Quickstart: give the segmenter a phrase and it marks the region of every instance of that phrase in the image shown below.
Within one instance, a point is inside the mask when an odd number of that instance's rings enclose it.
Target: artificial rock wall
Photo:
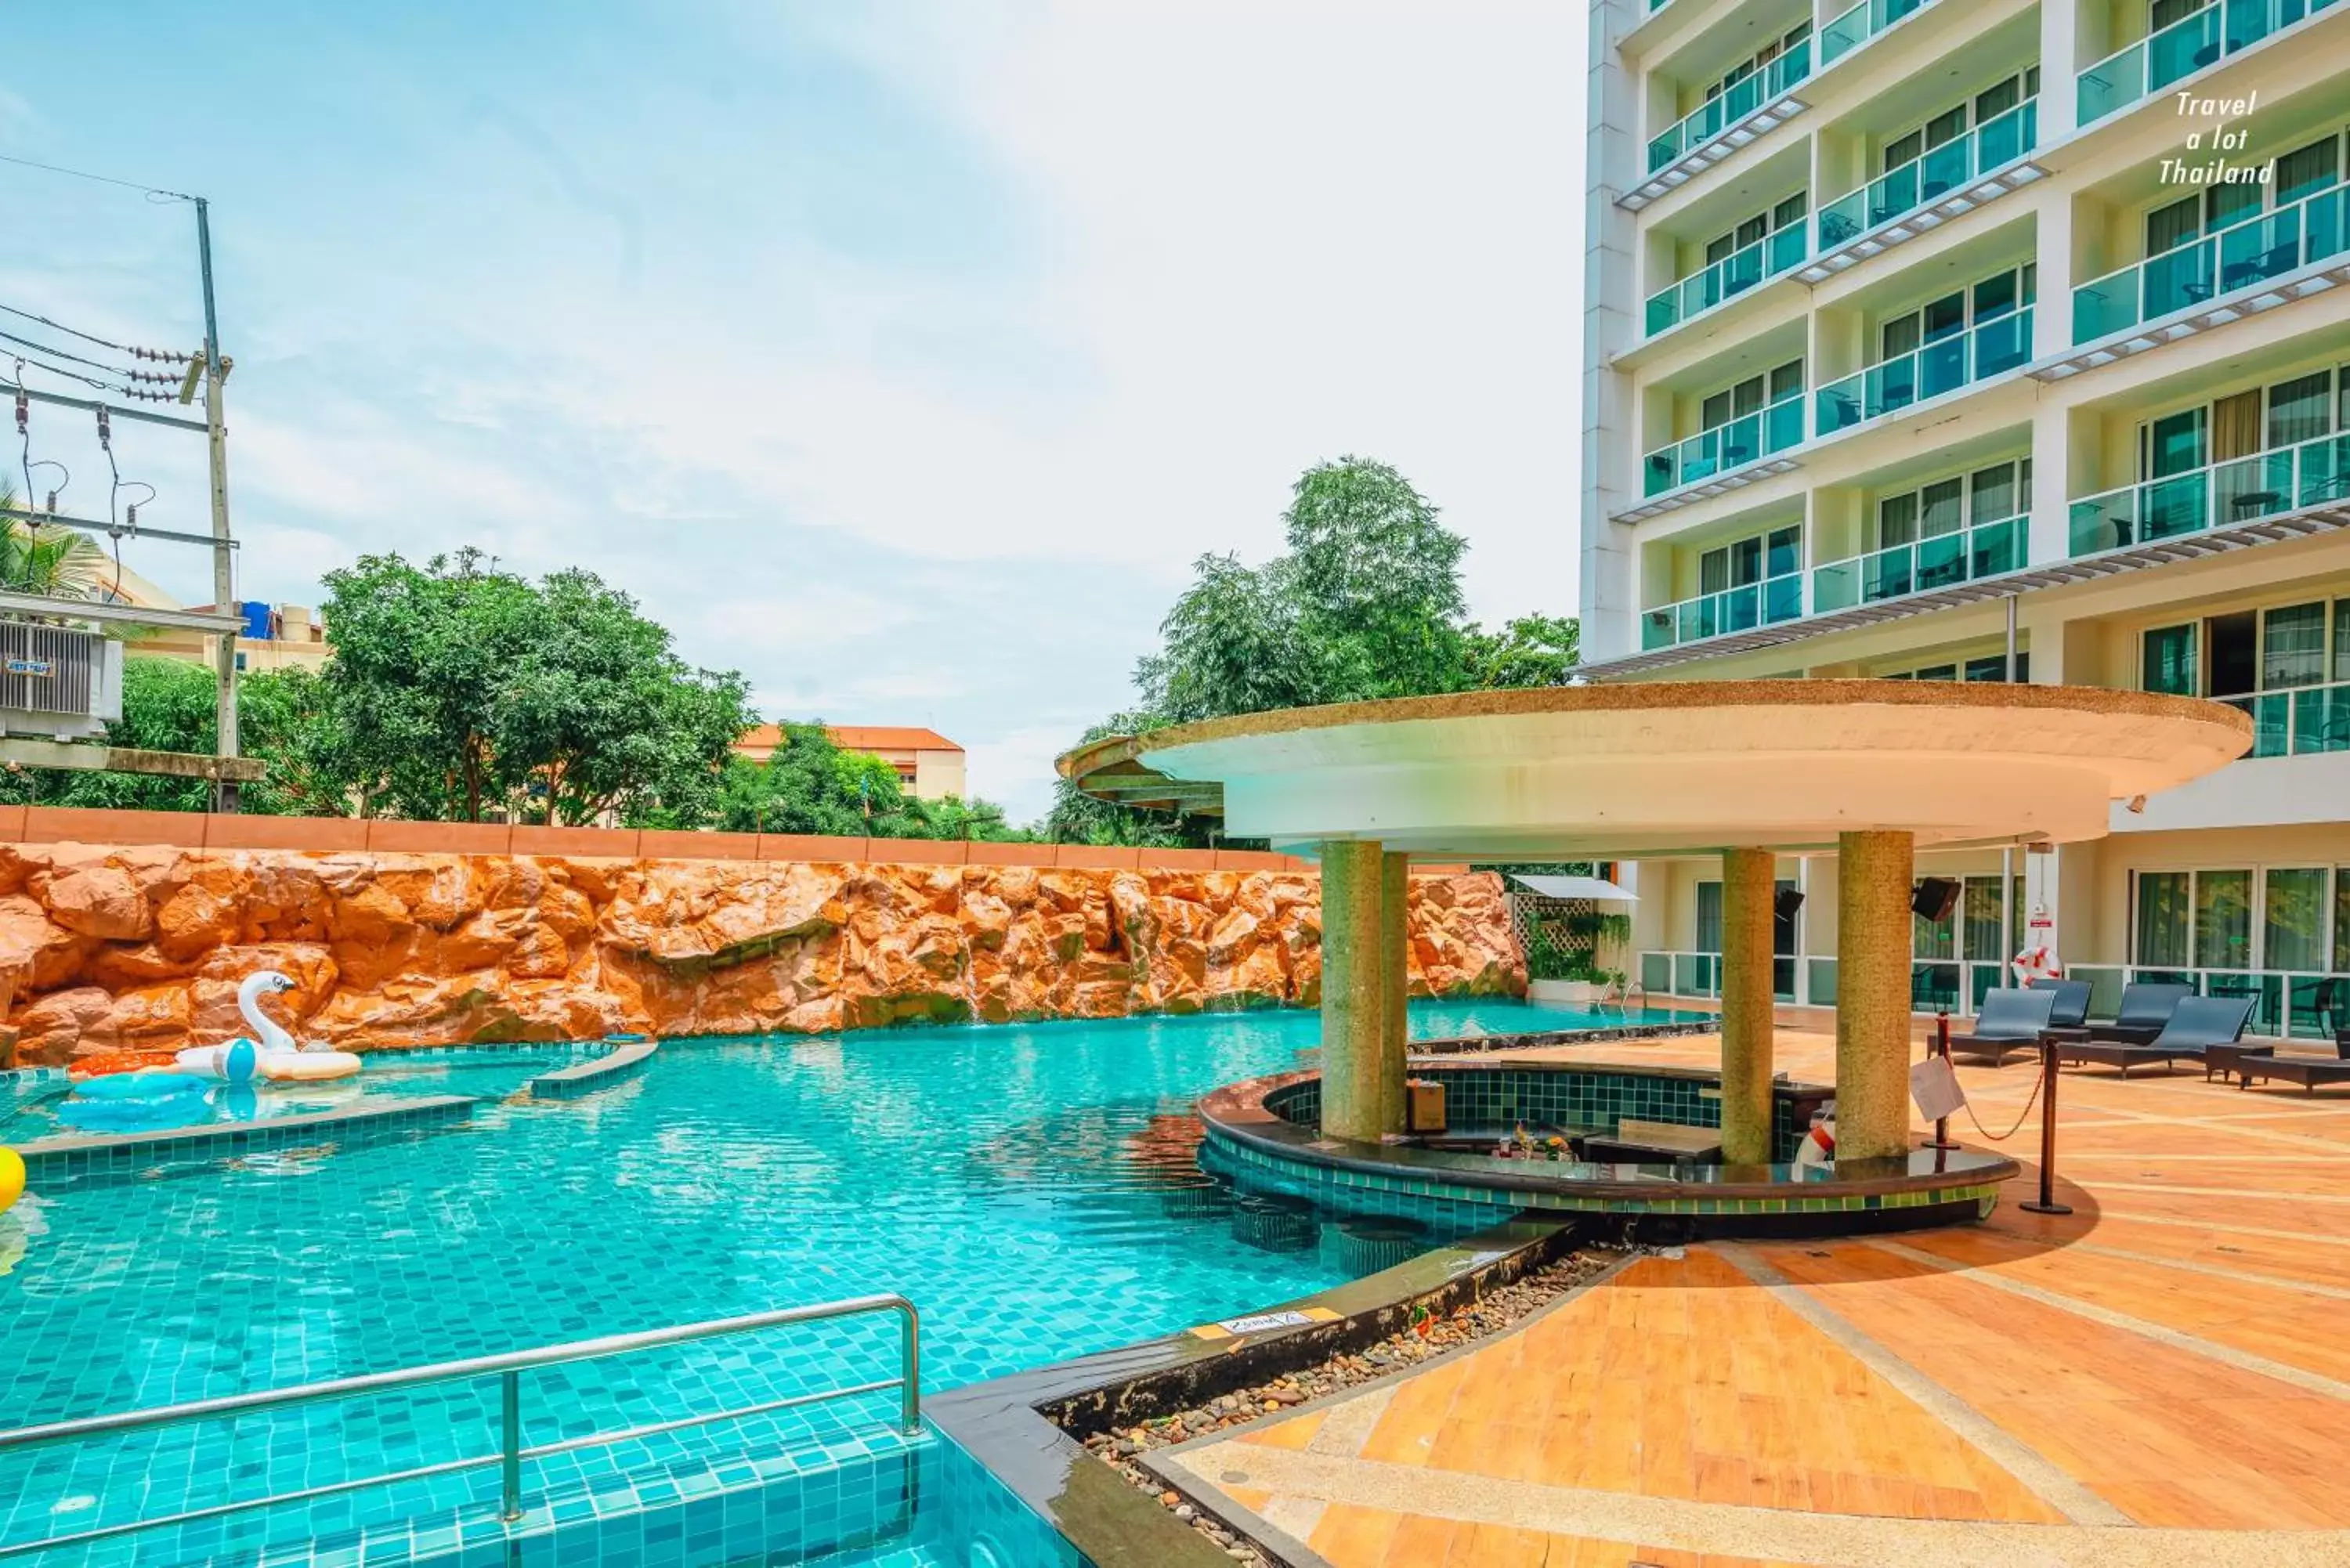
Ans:
[[[0,843],[0,999],[23,1065],[215,1043],[243,1033],[235,988],[255,969],[280,969],[298,983],[276,1004],[299,1036],[360,1050],[486,1041],[833,1031],[904,1022],[1091,1017],[1318,1001],[1318,878],[1310,870],[1170,870],[373,852],[317,853]],[[1412,878],[1409,944],[1415,994],[1523,993],[1525,975],[1496,876],[1468,873]]]

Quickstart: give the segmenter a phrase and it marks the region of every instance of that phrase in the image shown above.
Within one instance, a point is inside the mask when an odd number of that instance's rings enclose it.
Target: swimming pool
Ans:
[[[1314,1013],[1287,1012],[673,1044],[631,1079],[571,1102],[489,1101],[464,1123],[336,1137],[226,1158],[165,1158],[143,1174],[44,1181],[0,1222],[0,1309],[15,1366],[0,1382],[0,1428],[898,1289],[923,1310],[925,1386],[954,1386],[1117,1345],[1313,1292],[1399,1262],[1441,1238],[1399,1220],[1332,1220],[1295,1201],[1242,1195],[1200,1173],[1190,1104],[1213,1085],[1289,1067],[1319,1036]],[[486,1380],[47,1450],[0,1464],[0,1544],[495,1449],[496,1385]],[[826,1469],[904,1462],[882,1398],[873,1397],[535,1461],[527,1480],[539,1519],[577,1524]],[[891,1375],[896,1339],[886,1326],[836,1323],[530,1374],[525,1431],[536,1443]],[[181,1563],[234,1552],[272,1563],[427,1558],[472,1540],[496,1478],[476,1471],[89,1547],[89,1563]],[[1564,1009],[1480,1002],[1416,1004],[1411,1027],[1420,1038],[1563,1027]]]

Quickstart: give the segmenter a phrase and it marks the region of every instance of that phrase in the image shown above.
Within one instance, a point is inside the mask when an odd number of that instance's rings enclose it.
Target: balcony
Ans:
[[[2220,0],[2086,68],[2076,80],[2078,121],[2084,127],[2137,102],[2227,57],[2237,54],[2285,27],[2326,9],[2335,0]]]
[[[1812,572],[1812,614],[1825,614],[1865,604],[1927,592],[2019,569],[2024,563],[2028,522],[2021,514],[1818,566]]]
[[[2215,699],[2246,712],[2254,722],[2254,744],[2248,755],[2255,759],[2350,751],[2350,682],[2336,682]]]
[[[2345,234],[2345,204],[2350,194],[2338,186],[2219,231],[2190,244],[2163,254],[2076,287],[2074,292],[2072,341],[2081,346],[2179,313],[2208,307],[2281,276],[2350,253],[2350,234]],[[2241,313],[2214,311],[2214,326]]]
[[[1644,499],[1735,472],[1802,443],[1804,439],[1804,395],[1798,391],[1764,409],[1648,453],[1644,458]]]
[[[1654,176],[1701,150],[1717,138],[1734,132],[1811,75],[1813,56],[1811,40],[1805,39],[1791,47],[1766,67],[1725,89],[1648,143],[1648,171]]]
[[[1829,21],[1819,32],[1819,58],[1822,68],[1927,5],[1930,0],[1866,0]]]
[[[1646,333],[1651,337],[1799,265],[1807,254],[1807,227],[1798,222],[1742,248],[1652,296],[1646,303]]]
[[[1824,437],[1918,403],[1921,403],[2021,366],[2030,358],[2033,308],[2027,306],[1818,389],[1814,433]]]
[[[1648,651],[1802,618],[1805,613],[1803,576],[1799,570],[1641,612],[1642,649]]]
[[[2185,536],[2318,506],[2336,505],[2350,498],[2350,434],[2336,434],[2135,484],[2072,502],[2069,508],[2070,548],[2075,556]]]
[[[1816,283],[2040,177],[2042,170],[2022,161],[2037,146],[2037,99],[2029,99],[1821,209],[1816,213],[1816,260],[1801,274],[1805,282]]]

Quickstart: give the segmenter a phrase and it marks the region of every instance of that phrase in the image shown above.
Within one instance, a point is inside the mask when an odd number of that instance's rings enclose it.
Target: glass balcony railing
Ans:
[[[1807,226],[1797,222],[1739,250],[1647,299],[1645,332],[1653,336],[1800,264],[1808,253]]]
[[[1802,618],[1805,613],[1803,576],[1799,570],[1641,612],[1643,650],[1670,647],[1726,634]]]
[[[2078,119],[2085,126],[2125,108],[2332,5],[2336,0],[2220,0],[2131,45],[2081,72],[2076,80]]]
[[[2260,693],[2217,699],[2247,713],[2254,722],[2254,742],[2250,757],[2264,758],[2350,750],[2350,681],[2263,691]]]
[[[2338,434],[2220,462],[2073,501],[2069,508],[2070,547],[2075,556],[2140,545],[2318,505],[2350,500],[2350,434]]]
[[[2204,238],[2076,287],[2073,295],[2073,342],[2078,346],[2242,290],[2350,250],[2345,208],[2350,192],[2338,186],[2218,231]]]
[[[2113,1021],[2125,986],[2134,982],[2180,983],[2191,986],[2198,994],[2218,997],[2252,997],[2256,1003],[2246,1033],[2261,1038],[2332,1041],[2336,1031],[2350,1026],[2350,974],[2323,971],[2239,970],[2111,964],[2067,964],[2065,977],[2091,982],[2089,1018],[2093,1023]]]
[[[1859,190],[1821,208],[1817,216],[1818,249],[1824,253],[1902,216],[2024,156],[2036,146],[2037,104],[2035,98],[1987,120],[1970,132],[1933,149]]]
[[[1764,409],[1648,453],[1644,457],[1644,496],[1649,497],[1736,469],[1801,443],[1804,439],[1804,395],[1798,391]]]
[[[1793,46],[1765,67],[1725,89],[1648,143],[1648,170],[1653,175],[1770,103],[1811,75],[1813,57],[1812,43],[1808,37]]]
[[[2033,308],[2026,306],[1819,389],[1816,394],[1815,434],[1823,437],[2014,369],[2030,359]]]
[[[1860,605],[1933,590],[2018,569],[2024,564],[2027,522],[2022,515],[1987,523],[1818,566],[1812,575],[1812,614],[1823,614]]]
[[[1823,67],[1858,47],[1866,40],[1921,8],[1929,0],[1866,0],[1832,19],[1819,33],[1819,60]]]

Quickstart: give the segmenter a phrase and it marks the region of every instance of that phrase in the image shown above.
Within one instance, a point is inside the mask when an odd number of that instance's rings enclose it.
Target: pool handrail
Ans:
[[[426,1465],[17,1542],[0,1543],[0,1559],[362,1490],[495,1466],[501,1469],[501,1518],[510,1523],[523,1517],[522,1460],[655,1436],[692,1427],[894,1389],[900,1392],[900,1429],[910,1437],[920,1429],[919,1314],[912,1302],[897,1293],[882,1293],[569,1342],[563,1344],[99,1416],[74,1418],[0,1432],[0,1456],[53,1444],[492,1376],[502,1377],[500,1452]],[[764,1329],[884,1312],[896,1312],[902,1319],[900,1376],[528,1447],[522,1444],[521,1372]]]

